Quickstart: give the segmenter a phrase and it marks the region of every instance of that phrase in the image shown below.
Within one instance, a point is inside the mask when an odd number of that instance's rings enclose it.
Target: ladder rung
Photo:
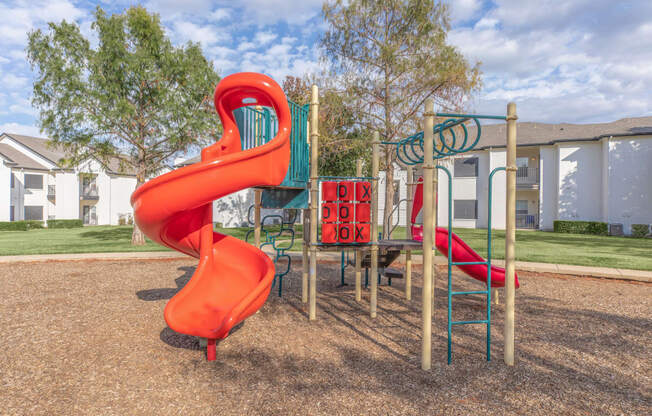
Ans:
[[[487,265],[490,263],[487,261],[475,261],[471,262],[451,262],[451,265],[455,266],[464,265]]]
[[[473,320],[471,321],[453,321],[452,320],[451,325],[455,325],[474,324],[487,324],[488,322],[488,320]]]
[[[469,291],[451,292],[451,294],[452,296],[457,295],[462,295],[481,294],[489,294],[489,291],[487,290],[479,290],[477,291]]]

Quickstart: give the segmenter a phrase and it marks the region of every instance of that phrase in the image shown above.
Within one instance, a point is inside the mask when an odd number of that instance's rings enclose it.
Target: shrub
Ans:
[[[34,229],[43,228],[43,222],[38,220],[29,220],[27,221],[18,221],[4,222],[0,222],[0,231],[26,231],[30,229]]]
[[[602,235],[608,235],[608,224],[604,222],[588,221],[576,221],[556,220],[554,223],[554,232],[563,233],[585,234]]]
[[[81,219],[51,219],[47,221],[48,228],[75,228],[82,227],[83,223]]]
[[[43,221],[37,220],[28,220],[24,222],[28,223],[27,224],[27,229],[40,229],[44,228],[44,224]]]
[[[632,237],[638,238],[642,238],[647,236],[650,228],[648,224],[633,224],[631,228],[631,231]]]

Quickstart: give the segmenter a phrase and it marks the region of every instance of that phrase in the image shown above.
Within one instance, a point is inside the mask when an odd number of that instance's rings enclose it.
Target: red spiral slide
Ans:
[[[458,236],[452,232],[451,240],[452,246],[451,250],[452,260],[455,262],[467,262],[486,261],[471,248]],[[457,266],[468,275],[478,280],[486,283],[487,279],[487,266],[481,264],[477,265],[463,265]],[[422,209],[423,205],[423,185],[422,178],[420,178],[415,192],[411,220],[412,224],[414,224],[419,213]],[[437,226],[435,242],[437,249],[446,256],[448,256],[448,229]],[[505,283],[505,269],[491,265],[491,287],[504,287]],[[412,238],[419,241],[423,240],[423,225],[412,225]],[[517,275],[515,273],[515,287],[519,288],[519,283]]]
[[[238,239],[214,232],[212,218],[212,202],[231,193],[251,187],[280,185],[286,175],[290,159],[290,144],[289,139],[291,124],[290,112],[285,95],[276,82],[263,74],[251,73],[239,73],[223,78],[215,90],[215,106],[223,124],[224,134],[216,143],[202,150],[200,162],[173,171],[150,180],[135,191],[131,198],[136,223],[149,238],[161,244],[199,259],[199,264],[191,279],[166,305],[163,317],[173,331],[208,339],[207,359],[215,360],[215,341],[226,337],[233,327],[254,313],[266,302],[275,273],[274,264],[269,257],[257,248]],[[232,111],[246,105],[272,106],[278,118],[278,135],[268,143],[242,152],[240,136]]]

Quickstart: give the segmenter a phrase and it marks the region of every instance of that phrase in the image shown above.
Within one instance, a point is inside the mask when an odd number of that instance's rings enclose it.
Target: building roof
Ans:
[[[29,169],[42,170],[49,170],[49,168],[41,164],[32,158],[26,155],[20,151],[9,145],[4,143],[0,143],[0,154],[10,161],[13,167]]]
[[[59,147],[53,147],[49,139],[40,138],[10,133],[4,133],[4,134],[61,168],[61,159],[66,158],[66,151]],[[10,146],[0,143],[0,149],[8,148],[15,153],[11,153],[16,159],[2,150],[0,152],[1,153],[16,163],[16,167],[20,168],[39,169],[48,170],[48,168],[42,165],[31,158],[23,154]],[[125,175],[135,176],[135,172],[128,165],[124,171],[121,171],[119,158],[110,158],[106,166],[107,173]]]
[[[605,137],[614,137],[644,135],[652,135],[652,116],[645,117],[627,118],[607,123],[579,124],[562,123],[558,124],[553,124],[530,122],[517,122],[517,145],[550,145],[561,142],[598,140]],[[504,147],[506,139],[506,123],[483,125],[481,131],[481,137],[476,149],[483,149],[491,147]],[[469,128],[469,138],[475,138],[476,128]]]

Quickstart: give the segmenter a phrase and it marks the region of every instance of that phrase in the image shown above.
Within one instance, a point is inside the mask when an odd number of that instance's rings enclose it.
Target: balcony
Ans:
[[[89,184],[91,185],[86,185],[81,187],[80,192],[80,199],[83,200],[98,200],[99,198],[99,194],[97,186],[94,184]]]
[[[520,214],[516,213],[516,228],[523,229],[539,229],[539,218],[538,214]]]
[[[538,188],[539,184],[539,168],[533,167],[518,167],[516,173],[516,182],[517,188],[529,188],[534,189]]]
[[[56,186],[54,185],[48,185],[47,190],[47,198],[48,198],[52,199],[56,197]]]

